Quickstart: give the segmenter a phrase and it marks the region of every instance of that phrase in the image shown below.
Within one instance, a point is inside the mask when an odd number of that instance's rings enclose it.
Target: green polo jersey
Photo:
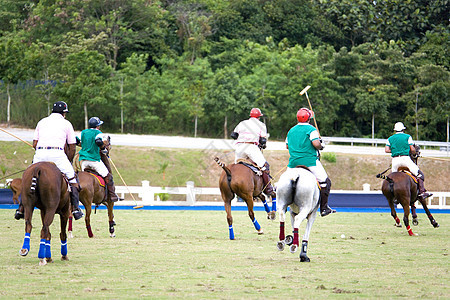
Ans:
[[[81,144],[82,148],[79,152],[79,160],[97,161],[101,161],[100,152],[99,154],[100,149],[95,142],[96,137],[100,134],[101,136],[102,132],[100,130],[93,128],[88,128],[90,129],[86,129],[81,132]]]
[[[288,167],[293,168],[299,165],[303,165],[308,167],[312,166],[316,166],[316,162],[318,158],[317,149],[312,145],[312,141],[319,139],[318,133],[315,127],[307,123],[299,123],[290,129],[287,135],[286,141],[290,155]]]
[[[413,143],[411,136],[402,132],[399,132],[395,134],[388,138],[386,145],[390,147],[391,151],[391,155],[392,157],[397,156],[409,156],[410,149],[410,145],[414,144]]]

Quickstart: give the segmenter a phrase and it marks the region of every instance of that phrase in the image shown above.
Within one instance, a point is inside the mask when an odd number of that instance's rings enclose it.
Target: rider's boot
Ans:
[[[262,173],[263,185],[264,189],[263,191],[267,196],[271,197],[274,192],[274,189],[270,181],[270,172],[268,169],[264,169]]]
[[[104,178],[107,186],[108,192],[108,196],[112,202],[116,202],[120,200],[121,200],[115,192],[115,187],[112,174],[111,173],[107,173],[109,174]]]
[[[328,198],[330,193],[331,187],[331,181],[328,177],[325,182],[321,182],[320,184],[321,188],[320,193],[320,215],[323,217],[335,212],[337,211],[333,209],[328,206]]]
[[[424,182],[423,175],[422,173],[418,173],[420,174],[416,177],[418,182],[418,190],[419,188],[418,197],[419,199],[423,200],[433,195],[433,194],[427,192],[424,186]]]
[[[75,220],[77,220],[83,217],[83,215],[84,215],[82,211],[79,207],[79,194],[78,183],[74,183],[76,184],[70,184],[71,188],[70,196],[71,200],[72,208],[72,213]]]
[[[19,206],[15,213],[14,218],[17,220],[23,219],[24,217],[24,208],[22,202],[21,203],[20,201]]]

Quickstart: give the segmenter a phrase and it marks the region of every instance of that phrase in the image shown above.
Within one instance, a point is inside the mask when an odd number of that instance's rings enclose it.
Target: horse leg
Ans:
[[[109,226],[110,238],[115,237],[115,230],[114,226],[117,224],[114,221],[114,216],[113,212],[114,202],[112,202],[108,201],[106,205],[107,205],[109,222]]]
[[[418,225],[418,217],[416,212],[416,208],[413,202],[410,206],[411,206],[411,210],[412,220],[413,225]]]
[[[277,243],[277,248],[279,251],[283,251],[285,247],[286,242],[285,241],[285,223],[286,209],[287,211],[286,206],[283,206],[278,208],[279,214],[280,223],[279,240]]]
[[[26,256],[28,253],[30,249],[30,237],[32,229],[32,225],[31,221],[34,208],[30,208],[32,209],[26,209],[24,210],[25,228],[25,235],[23,244],[21,249],[18,253],[22,256]]]
[[[291,253],[295,253],[297,250],[299,246],[299,227],[301,223],[307,216],[307,212],[305,210],[301,210],[298,214],[293,212],[295,211],[291,210],[291,214],[293,230],[294,235],[293,242],[290,249]]]
[[[224,206],[227,216],[227,220],[229,228],[229,238],[230,240],[234,240],[235,239],[233,227],[232,225],[233,221],[231,213],[231,200],[227,200],[225,201],[224,202]]]
[[[69,211],[70,209],[68,220],[68,238],[73,238],[73,232],[72,234],[73,228],[73,218],[71,206],[70,204],[70,208]]]
[[[412,236],[418,235],[413,233],[411,228],[409,224],[409,212],[410,208],[408,202],[402,201],[399,202],[403,204],[404,215],[403,220],[403,221],[405,225],[409,235]]]
[[[438,228],[439,226],[439,225],[432,215],[428,208],[426,204],[426,199],[419,199],[420,202],[428,217],[430,221],[434,228]]]
[[[243,199],[244,199],[247,205],[249,218],[250,218],[255,228],[258,232],[259,236],[260,235],[264,233],[263,230],[258,222],[255,217],[253,207],[253,198],[250,196],[246,195]]]
[[[43,225],[42,227],[41,234],[40,248],[38,253],[38,257],[40,261],[39,265],[45,265],[48,263],[52,262],[51,253],[51,237],[50,228],[49,228],[53,221],[55,213],[55,210],[41,210],[41,217]]]
[[[68,256],[66,255],[68,254],[67,241],[66,227],[68,222],[70,211],[69,207],[68,209],[64,210],[64,212],[60,214],[60,223],[61,229],[60,233],[61,247],[61,260],[65,261],[69,260]]]
[[[310,262],[310,260],[308,256],[307,255],[307,247],[310,233],[317,214],[317,210],[316,208],[313,212],[308,215],[307,219],[307,223],[304,236],[303,237],[301,250],[300,257],[300,261],[303,262]]]
[[[92,201],[91,200],[89,204],[88,202],[86,206],[85,204],[85,213],[86,211],[85,219],[85,223],[88,235],[89,238],[93,238],[94,236],[91,229],[90,221],[90,217],[92,209],[92,204],[91,206]]]
[[[398,217],[396,213],[395,207],[393,201],[395,199],[391,198],[388,198],[388,203],[391,210],[391,215],[394,219],[396,223],[395,224],[396,227],[401,227],[401,223],[399,218]]]

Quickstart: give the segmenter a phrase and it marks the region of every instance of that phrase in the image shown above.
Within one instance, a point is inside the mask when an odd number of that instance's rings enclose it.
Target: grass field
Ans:
[[[37,256],[41,223],[38,212],[33,215],[34,229],[31,236],[31,252],[24,258],[18,254],[24,238],[24,222],[13,220],[13,210],[0,209],[0,298],[69,298],[74,297],[104,299],[135,298],[230,299],[294,299],[403,298],[450,299],[449,214],[436,214],[435,218],[441,226],[437,229],[433,228],[424,214],[419,214],[419,225],[412,228],[419,236],[410,238],[405,229],[393,227],[394,221],[388,213],[340,213],[316,220],[311,235],[308,251],[311,263],[299,263],[298,255],[276,250],[279,222],[266,220],[264,211],[255,214],[266,233],[258,236],[245,211],[233,211],[236,240],[229,241],[225,211],[175,211],[115,210],[116,238],[109,238],[106,210],[98,210],[91,220],[95,238],[88,239],[83,221],[74,222],[74,238],[69,240],[69,262],[59,260],[59,218],[55,219],[51,229],[53,235],[52,248],[54,263],[39,268]]]

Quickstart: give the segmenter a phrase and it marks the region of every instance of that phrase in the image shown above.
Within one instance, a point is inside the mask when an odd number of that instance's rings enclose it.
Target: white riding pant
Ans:
[[[263,167],[266,162],[266,160],[258,146],[254,144],[244,143],[239,143],[236,145],[235,156],[235,162],[236,164],[239,159],[245,159],[249,158],[254,162],[261,168]]]
[[[90,168],[96,171],[100,176],[105,177],[107,176],[109,172],[107,168],[102,161],[98,161],[80,160],[82,172],[83,170],[84,172],[85,168]]]
[[[51,162],[55,163],[59,170],[69,179],[69,183],[77,183],[74,170],[72,165],[68,159],[64,151],[57,149],[37,149],[33,158],[33,163],[44,162]]]
[[[417,165],[413,162],[409,156],[399,156],[397,157],[393,157],[392,160],[392,167],[391,171],[393,172],[397,172],[400,167],[407,167],[416,177],[419,173],[419,169]]]
[[[311,171],[316,177],[319,182],[320,183],[325,182],[328,177],[328,176],[323,166],[319,160],[316,161],[316,166],[310,166],[309,168]]]

